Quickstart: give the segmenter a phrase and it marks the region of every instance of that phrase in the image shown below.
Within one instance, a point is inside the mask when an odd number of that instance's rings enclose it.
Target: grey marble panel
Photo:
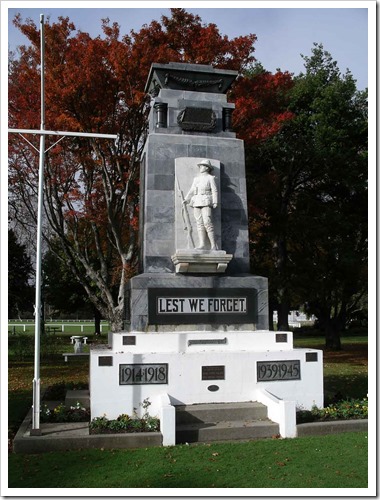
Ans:
[[[174,227],[172,223],[155,222],[155,223],[145,223],[144,234],[145,238],[150,241],[162,240],[167,241],[172,241],[174,244]],[[154,256],[154,253],[149,254]]]
[[[174,212],[174,189],[172,193],[166,191],[160,190],[147,190],[145,198],[146,200],[146,205],[150,207],[172,207]]]
[[[207,158],[217,158],[221,163],[221,173],[220,178],[222,186],[220,190],[220,200],[222,228],[222,239],[219,247],[232,255],[237,248],[239,256],[245,255],[240,246],[240,241],[246,239],[248,245],[246,194],[240,190],[245,183],[244,152],[243,142],[236,139],[228,139],[206,135],[171,135],[164,133],[149,135],[146,146],[146,184],[144,196],[144,212],[145,222],[149,224],[158,222],[174,224],[175,206],[174,177],[175,169],[175,159],[184,157]],[[164,250],[163,245],[154,245],[156,232],[149,232],[143,243],[142,252],[144,256],[154,257],[155,253],[161,258]],[[175,269],[171,266],[153,263],[151,267],[155,273],[161,269]],[[249,269],[249,259],[247,255],[248,262],[244,264],[240,271]],[[239,269],[236,260],[234,267],[236,273]],[[147,263],[146,259],[142,258],[144,267]],[[172,255],[167,255],[169,260]]]
[[[161,222],[174,224],[175,220],[173,207],[172,204],[163,206],[161,205],[157,206],[153,204],[146,206],[145,214],[145,219],[146,223],[152,223]]]
[[[163,190],[170,191],[174,189],[174,179],[173,175],[169,174],[168,175],[162,174],[148,174],[146,188],[149,190]]]
[[[130,329],[138,331],[155,331],[159,332],[168,331],[183,331],[214,330],[236,331],[250,329],[268,329],[268,294],[267,290],[268,282],[267,278],[247,274],[234,276],[184,276],[164,273],[153,274],[147,273],[135,277],[131,279],[128,286],[131,299],[131,314]],[[147,316],[148,306],[148,287],[155,288],[177,288],[188,289],[207,288],[216,290],[220,289],[237,288],[244,288],[256,290],[257,302],[257,321],[255,324],[243,325],[227,325],[214,323],[210,325],[149,325]]]
[[[144,258],[144,271],[150,273],[174,273],[174,266],[170,258],[166,257],[152,256],[148,254]]]
[[[161,240],[155,239],[157,240],[153,240],[149,248],[149,252],[152,252],[149,254],[147,254],[147,256],[158,257],[166,257],[167,255],[171,255],[175,252],[175,248],[174,241],[168,240]]]
[[[197,157],[208,158],[207,153],[207,146],[203,145],[193,144],[191,144],[189,148],[189,156],[193,157]]]

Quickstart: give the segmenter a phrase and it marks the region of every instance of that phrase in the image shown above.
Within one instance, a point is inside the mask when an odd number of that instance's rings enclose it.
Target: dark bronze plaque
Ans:
[[[216,122],[216,116],[212,109],[208,108],[199,108],[187,107],[180,112],[177,118],[177,122],[182,129],[184,130],[211,131],[215,128]]]
[[[136,337],[134,336],[125,336],[127,335],[123,336],[123,345],[136,345]]]
[[[113,357],[111,356],[99,356],[98,359],[98,366],[113,366]]]
[[[279,361],[267,361],[257,362],[257,382],[268,381],[276,381],[299,380],[301,379],[300,360],[281,360]]]
[[[210,289],[202,288],[194,289],[182,288],[148,288],[148,324],[205,324],[209,323],[224,324],[234,324],[257,323],[257,293],[255,289],[249,288]]]
[[[219,390],[219,386],[215,385],[209,385],[207,389],[211,392],[215,392]]]
[[[222,338],[224,339],[193,339],[188,341],[188,346],[194,345],[198,345],[217,344],[227,344],[227,338]]]
[[[276,334],[276,342],[279,343],[286,343],[287,341],[287,335],[286,333],[284,334]]]
[[[314,352],[310,352],[312,353],[306,353],[306,362],[317,362],[318,360],[318,353]]]
[[[157,364],[145,363],[137,364],[119,364],[119,385],[135,385],[158,384],[168,384],[168,363]]]
[[[225,366],[223,365],[218,365],[216,366],[202,366],[202,380],[224,380],[225,378]]]

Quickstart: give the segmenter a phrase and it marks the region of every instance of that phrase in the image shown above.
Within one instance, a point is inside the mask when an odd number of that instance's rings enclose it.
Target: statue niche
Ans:
[[[176,253],[171,257],[177,272],[221,273],[225,272],[228,263],[233,257],[221,249],[221,217],[220,194],[220,161],[207,159],[186,157],[175,159],[175,233]]]

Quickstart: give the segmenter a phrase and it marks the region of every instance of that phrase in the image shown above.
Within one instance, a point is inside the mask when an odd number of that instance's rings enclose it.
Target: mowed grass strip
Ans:
[[[342,342],[343,350],[339,351],[328,350],[324,348],[324,337],[305,337],[299,338],[294,338],[294,348],[310,347],[323,350],[324,378],[324,388],[325,404],[329,403],[339,395],[339,399],[354,398],[362,398],[367,396],[368,392],[368,338],[364,336],[348,336],[342,337]]]
[[[37,455],[9,455],[9,488],[367,488],[367,432],[357,432],[334,435],[280,440],[276,439],[236,443],[202,444],[189,446],[184,445],[172,447],[131,450],[85,450],[66,452],[55,452]]]

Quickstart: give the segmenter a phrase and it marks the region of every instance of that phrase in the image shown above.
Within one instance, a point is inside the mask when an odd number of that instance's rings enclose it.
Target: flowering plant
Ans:
[[[348,399],[329,405],[325,408],[319,408],[315,405],[310,411],[299,409],[297,412],[297,423],[302,423],[316,421],[346,420],[355,419],[368,419],[368,398],[365,397],[361,399]]]
[[[156,417],[152,417],[148,412],[148,408],[151,404],[147,398],[139,405],[143,408],[144,412],[140,419],[137,415],[137,410],[135,409],[133,415],[123,414],[119,415],[117,419],[111,420],[106,417],[106,415],[92,419],[89,426],[91,434],[118,433],[149,432],[155,432],[159,431],[160,425],[160,420]]]
[[[50,408],[45,404],[41,406],[40,414],[40,418],[41,422],[82,422],[90,420],[90,414],[89,409],[84,408],[78,401],[75,406],[71,406],[67,407],[62,403],[57,406],[53,408]]]

